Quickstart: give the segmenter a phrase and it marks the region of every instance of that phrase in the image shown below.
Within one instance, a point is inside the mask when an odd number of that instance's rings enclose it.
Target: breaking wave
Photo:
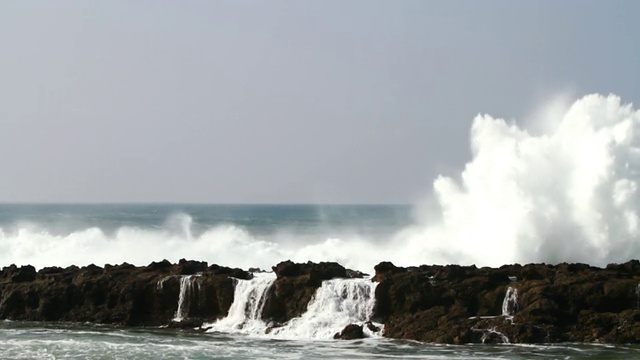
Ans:
[[[450,263],[498,266],[507,263],[549,262],[582,262],[599,265],[640,257],[638,177],[640,170],[640,113],[614,95],[604,96],[595,94],[586,96],[565,107],[555,105],[534,119],[532,124],[543,127],[534,133],[523,126],[487,115],[477,115],[471,128],[472,157],[458,177],[439,176],[433,183],[432,200],[418,207],[428,209],[424,218],[384,239],[353,233],[335,236],[278,233],[271,236],[257,235],[234,223],[213,226],[195,234],[191,232],[191,218],[186,215],[169,220],[167,226],[156,228],[125,226],[111,232],[95,227],[58,234],[34,225],[0,229],[0,263],[32,264],[37,267],[130,262],[140,266],[161,259],[191,258],[231,266],[268,268],[282,260],[305,261],[337,261],[348,267],[369,272],[378,261],[389,260],[400,265],[415,265],[429,263]]]
[[[498,265],[517,262],[583,262],[598,265],[629,260],[640,255],[638,177],[640,169],[640,113],[614,95],[604,96],[595,94],[583,97],[565,110],[560,107],[540,113],[547,117],[534,120],[547,128],[536,136],[514,123],[484,115],[475,117],[471,130],[472,158],[458,179],[441,176],[434,183],[435,204],[431,210],[440,217],[437,222],[428,222],[403,233],[412,248],[421,250],[426,261]]]

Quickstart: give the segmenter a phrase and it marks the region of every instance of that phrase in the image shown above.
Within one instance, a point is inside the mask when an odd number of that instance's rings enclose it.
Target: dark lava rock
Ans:
[[[640,342],[640,294],[640,264],[634,260],[624,264],[612,264],[603,269],[583,264],[560,264],[555,266],[543,264],[507,265],[497,269],[455,265],[400,268],[386,261],[377,265],[374,280],[378,281],[374,319],[384,323],[386,337],[441,343],[460,343],[477,342],[494,343],[508,341],[513,343],[572,342],[636,343]],[[508,316],[502,316],[502,307],[507,291],[517,292],[517,296],[507,303]]]
[[[357,279],[363,278],[366,276],[368,276],[369,275],[360,271],[348,269],[346,271],[346,276],[349,278],[359,278]]]
[[[559,342],[640,343],[640,262],[635,260],[622,264],[610,264],[604,269],[582,264],[547,264],[507,265],[497,268],[451,265],[447,266],[425,265],[417,267],[398,267],[388,261],[375,266],[376,303],[372,320],[384,324],[384,336],[427,342],[461,344],[476,342],[546,343]],[[177,265],[164,260],[141,268],[129,264],[59,268],[49,267],[36,272],[32,266],[8,266],[0,270],[0,319],[47,321],[93,322],[133,326],[151,326],[166,325],[189,328],[226,316],[234,299],[235,285],[239,279],[251,279],[254,274],[241,269],[210,265],[205,262],[181,260]],[[296,263],[285,261],[273,267],[277,278],[268,290],[263,310],[263,319],[275,327],[303,314],[316,291],[325,280],[360,276],[336,263]],[[171,324],[176,312],[183,277],[188,277],[188,301],[184,304],[185,320],[178,324]],[[364,326],[351,325],[336,335],[340,338],[359,338]],[[506,304],[507,316],[501,314],[506,292],[514,295]],[[381,331],[372,324],[364,324],[373,332]]]
[[[300,275],[301,268],[301,264],[294,263],[290,260],[288,260],[275,265],[272,269],[278,278],[287,277],[295,277]]]
[[[333,337],[335,339],[348,340],[361,339],[365,337],[362,326],[354,324],[349,324],[340,332],[336,333]]]
[[[62,321],[103,323],[134,326],[153,326],[170,324],[176,313],[180,289],[180,278],[195,273],[203,272],[201,276],[193,276],[187,311],[189,326],[202,321],[214,321],[226,315],[233,301],[235,280],[229,276],[236,275],[240,278],[250,278],[250,274],[239,269],[216,267],[216,271],[208,271],[207,263],[182,260],[178,265],[172,265],[167,260],[144,267],[138,267],[125,263],[118,265],[107,265],[103,268],[92,264],[81,268],[71,266],[66,268],[52,267],[42,269],[38,272],[31,266],[18,267],[13,265],[0,270],[0,319],[40,321]]]
[[[335,278],[347,278],[347,270],[339,264],[334,262],[326,262],[316,263],[308,262],[304,264],[293,263],[292,261],[288,260],[278,264],[272,268],[278,279],[282,278],[291,277],[293,278],[303,276],[308,276],[308,282],[312,283],[316,286],[319,286],[323,280],[327,280]]]
[[[381,328],[373,324],[373,322],[369,321],[365,323],[365,324],[369,330],[375,333],[379,332],[381,329]]]
[[[239,279],[245,280],[249,280],[253,278],[253,273],[237,268],[232,268],[220,266],[215,264],[206,269],[206,273],[208,273],[219,276],[227,276]]]
[[[30,282],[35,280],[36,276],[36,271],[34,267],[30,265],[25,265],[27,266],[21,266],[13,275],[11,279],[11,281],[16,283],[25,282]]]
[[[198,318],[190,318],[179,321],[173,321],[168,324],[168,328],[187,329],[193,329],[200,328],[203,324],[203,320]]]
[[[149,264],[146,268],[146,270],[151,271],[163,272],[167,272],[171,269],[172,265],[168,260],[165,259],[160,262],[153,262]]]
[[[179,274],[184,275],[191,275],[202,272],[206,270],[208,265],[207,262],[203,262],[190,260],[180,259],[178,264],[179,270]]]

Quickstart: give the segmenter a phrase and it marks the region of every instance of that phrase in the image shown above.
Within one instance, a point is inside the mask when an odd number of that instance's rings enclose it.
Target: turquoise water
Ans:
[[[412,222],[411,207],[407,205],[225,205],[163,204],[0,204],[0,228],[10,229],[22,226],[27,223],[46,229],[57,236],[89,227],[98,227],[108,233],[113,232],[122,227],[163,228],[175,217],[188,216],[191,220],[192,231],[197,234],[209,228],[225,224],[233,224],[258,235],[272,234],[284,228],[300,233],[312,234],[323,233],[338,233],[347,229],[369,235],[390,234]]]

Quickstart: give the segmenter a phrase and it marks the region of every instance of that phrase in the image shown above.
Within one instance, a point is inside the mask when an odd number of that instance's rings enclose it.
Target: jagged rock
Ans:
[[[301,275],[300,272],[301,264],[293,263],[291,260],[287,260],[276,265],[272,269],[278,278],[287,277],[293,277]]]
[[[200,328],[203,324],[203,320],[199,318],[190,318],[179,321],[173,321],[168,324],[169,329],[170,328],[185,329],[193,329]]]
[[[165,259],[159,262],[151,262],[146,268],[146,270],[151,271],[164,272],[168,272],[172,266],[172,264],[167,260]]]
[[[27,266],[21,266],[13,275],[11,279],[11,281],[16,283],[25,282],[30,282],[35,280],[36,276],[36,271],[34,267],[30,265],[25,265]]]
[[[214,275],[224,276],[228,276],[233,277],[238,279],[249,280],[253,278],[253,274],[251,272],[247,271],[237,268],[229,268],[213,264],[205,271]]]
[[[603,269],[583,264],[546,264],[506,265],[497,269],[484,267],[450,265],[438,266],[398,267],[388,261],[375,266],[376,304],[372,320],[384,324],[384,336],[429,342],[462,344],[473,342],[495,343],[507,339],[513,343],[569,342],[640,343],[640,262],[634,260],[623,264],[611,264]],[[210,265],[205,262],[181,260],[179,264],[171,264],[165,260],[141,268],[129,264],[59,268],[49,267],[36,272],[33,267],[11,265],[0,270],[0,319],[52,321],[94,322],[133,326],[153,326],[170,324],[176,313],[182,278],[191,285],[188,303],[183,304],[187,315],[184,321],[169,326],[190,328],[226,316],[234,299],[236,279],[251,279],[254,274],[241,269]],[[322,282],[334,278],[359,276],[336,263],[296,263],[285,261],[273,267],[277,277],[267,293],[262,315],[264,320],[273,324],[268,331],[305,312],[309,302]],[[518,295],[505,303],[505,295],[510,286]],[[358,329],[353,327],[338,334],[342,339]],[[372,323],[364,323],[369,331],[380,332]],[[506,315],[502,315],[504,302]]]
[[[339,264],[334,262],[324,262],[316,263],[308,262],[303,264],[294,263],[288,260],[278,264],[272,268],[278,279],[282,278],[291,277],[308,276],[307,281],[313,286],[319,286],[323,280],[327,280],[335,278],[347,278],[347,270]]]
[[[145,325],[150,326],[169,324],[175,316],[180,289],[180,274],[204,271],[202,276],[198,278],[198,286],[189,304],[189,321],[213,321],[226,316],[233,300],[234,288],[234,280],[230,275],[245,278],[251,275],[241,270],[222,267],[216,267],[216,272],[210,272],[205,262],[183,261],[175,266],[165,261],[153,263],[146,267],[138,267],[125,263],[118,265],[106,265],[102,268],[93,264],[80,268],[73,266],[65,268],[54,267],[44,268],[37,272],[30,266],[18,267],[14,265],[3,268],[0,272],[0,319],[6,319],[40,321],[63,321],[104,323],[135,326]]]
[[[501,342],[503,334],[510,342],[534,343],[566,341],[579,342],[640,342],[640,326],[635,319],[640,319],[640,295],[638,291],[640,280],[640,263],[634,260],[624,264],[610,265],[603,269],[583,264],[560,264],[555,266],[543,264],[507,265],[497,269],[468,266],[427,266],[400,268],[386,262],[377,265],[374,279],[379,282],[376,291],[375,319],[385,324],[385,336],[438,343]],[[508,316],[502,316],[502,307],[508,287],[513,287],[518,292],[517,303],[512,299],[506,305]]]
[[[180,259],[178,264],[179,270],[179,274],[184,275],[192,275],[206,270],[208,265],[207,262],[203,262],[190,260]]]
[[[362,326],[354,324],[349,324],[340,332],[336,333],[333,337],[334,339],[349,340],[357,339],[361,339],[365,337]]]
[[[360,271],[348,269],[346,271],[346,277],[349,278],[355,278],[359,279],[363,278],[369,275]]]
[[[373,322],[369,321],[368,320],[365,324],[369,330],[375,333],[379,332],[381,329],[381,328],[373,324]]]

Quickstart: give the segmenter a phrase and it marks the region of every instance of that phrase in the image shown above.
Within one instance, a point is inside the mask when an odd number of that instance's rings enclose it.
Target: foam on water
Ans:
[[[502,346],[486,346],[468,345],[450,346],[431,344],[421,344],[383,339],[366,339],[359,341],[284,340],[233,335],[176,333],[160,329],[122,329],[75,324],[59,324],[48,326],[36,323],[6,322],[0,321],[0,359],[102,359],[106,358],[125,359],[206,359],[215,358],[238,359],[342,359],[346,358],[353,359],[487,359],[505,358],[591,359],[595,358],[622,359],[639,358],[640,347],[633,345],[606,346],[594,344],[520,345]]]
[[[282,260],[304,261],[336,261],[348,267],[369,272],[380,261],[389,260],[399,265],[415,265],[427,263],[450,263],[498,266],[507,263],[547,262],[583,262],[601,266],[611,262],[621,262],[640,257],[640,201],[638,187],[640,168],[640,113],[631,106],[623,104],[618,96],[588,95],[565,107],[554,104],[551,111],[541,111],[529,123],[543,125],[533,133],[517,123],[482,115],[476,117],[471,128],[472,157],[458,176],[439,176],[433,183],[432,200],[420,205],[428,216],[384,239],[375,238],[358,232],[334,234],[278,233],[265,236],[233,224],[215,225],[193,234],[191,218],[186,214],[169,218],[163,227],[124,226],[112,232],[94,226],[59,234],[34,224],[0,228],[0,264],[31,264],[37,267],[115,263],[128,262],[141,266],[165,258],[174,262],[181,258],[191,258],[229,266],[269,268]]]

